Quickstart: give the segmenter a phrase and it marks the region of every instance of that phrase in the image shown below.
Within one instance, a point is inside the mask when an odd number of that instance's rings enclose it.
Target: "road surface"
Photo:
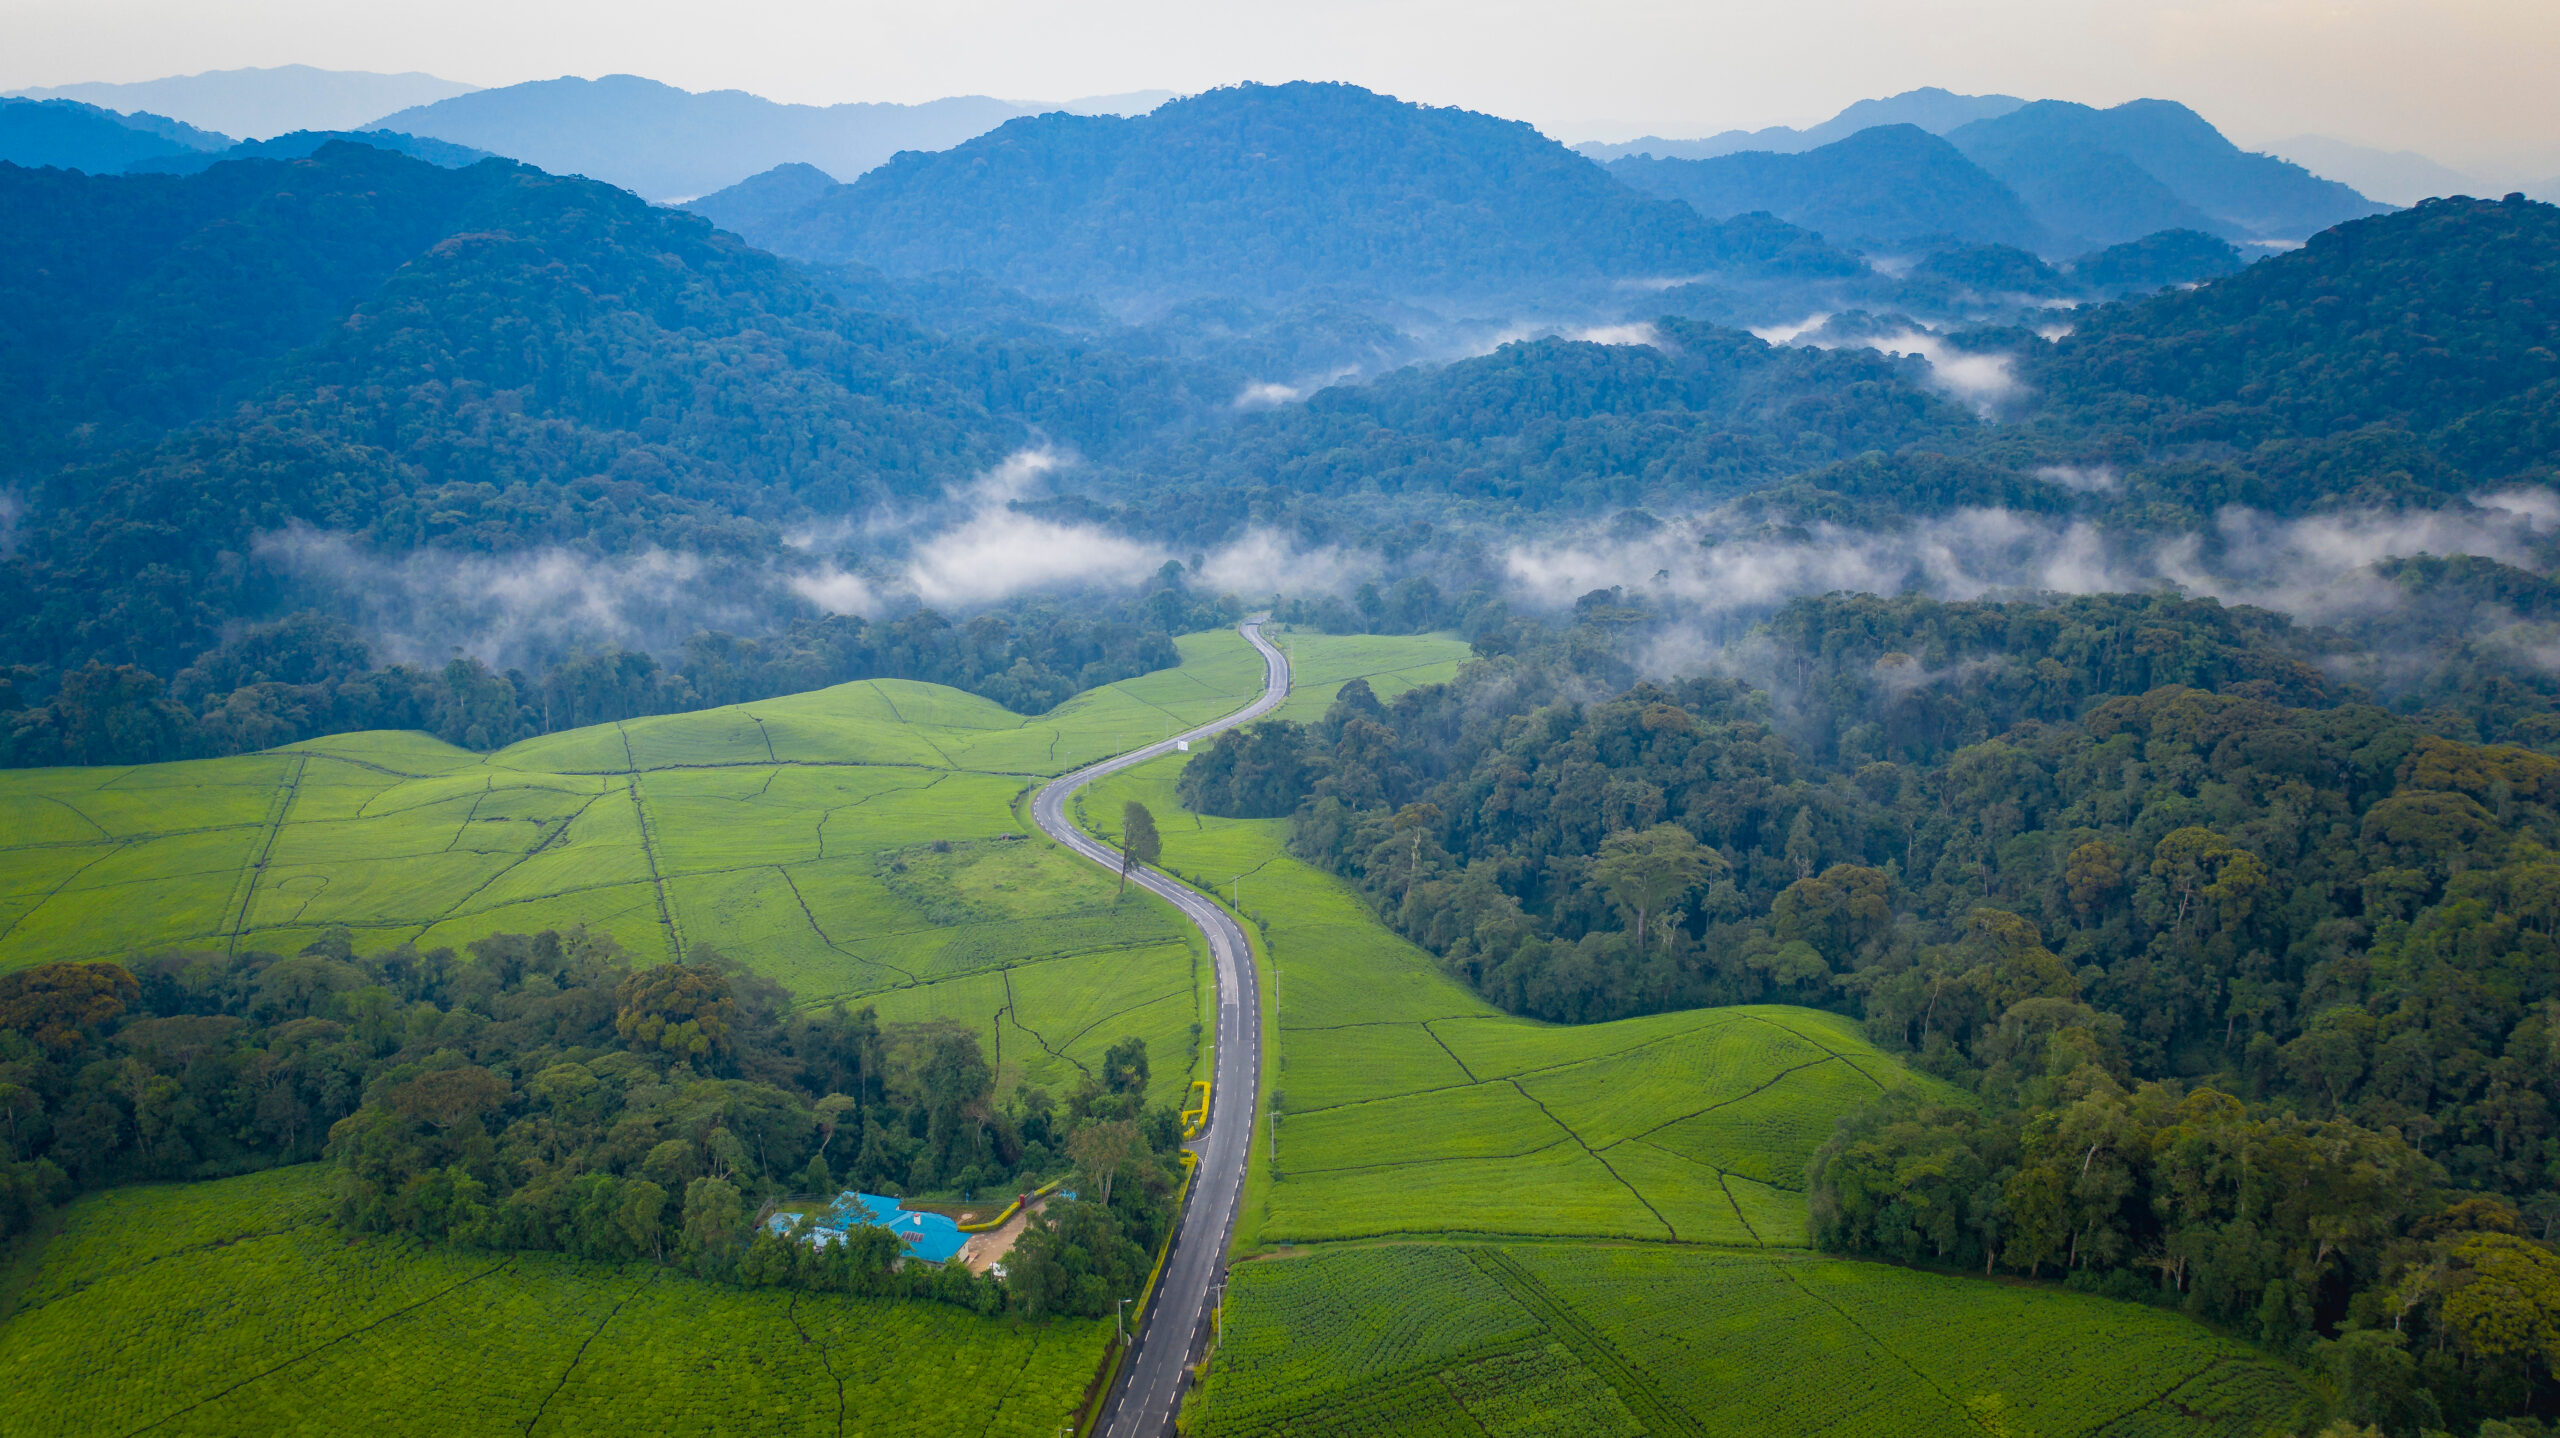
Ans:
[[[1236,922],[1225,910],[1186,885],[1151,870],[1137,869],[1131,879],[1176,906],[1207,937],[1216,973],[1219,1013],[1209,1127],[1191,1146],[1199,1160],[1168,1264],[1116,1391],[1107,1399],[1095,1431],[1105,1438],[1156,1438],[1170,1432],[1195,1340],[1200,1334],[1213,1287],[1220,1281],[1245,1175],[1258,1095],[1258,996],[1251,949]],[[1284,655],[1261,636],[1257,620],[1239,627],[1266,662],[1266,690],[1253,704],[1175,738],[1075,770],[1041,788],[1034,800],[1033,817],[1045,834],[1116,872],[1121,861],[1116,851],[1078,829],[1069,817],[1069,802],[1076,791],[1098,778],[1174,751],[1178,743],[1207,736],[1265,715],[1287,698],[1290,672]]]

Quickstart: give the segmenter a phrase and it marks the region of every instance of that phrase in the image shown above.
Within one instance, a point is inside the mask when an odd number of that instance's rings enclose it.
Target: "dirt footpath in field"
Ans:
[[[989,1232],[971,1236],[963,1246],[962,1256],[971,1272],[982,1274],[1006,1256],[1026,1227],[1031,1216],[1045,1208],[1045,1198],[1026,1207],[1000,1228]]]

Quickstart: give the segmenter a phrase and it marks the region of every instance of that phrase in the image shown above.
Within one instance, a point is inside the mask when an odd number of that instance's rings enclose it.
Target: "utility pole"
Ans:
[[[1119,1342],[1125,1347],[1128,1341],[1125,1325],[1125,1309],[1130,1299],[1122,1297],[1115,1309],[1115,1333]]]

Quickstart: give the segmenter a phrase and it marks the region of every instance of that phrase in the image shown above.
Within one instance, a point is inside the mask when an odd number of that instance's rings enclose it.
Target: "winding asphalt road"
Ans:
[[[1095,1430],[1105,1438],[1156,1438],[1171,1431],[1192,1350],[1203,1330],[1212,1288],[1220,1280],[1242,1190],[1258,1096],[1258,994],[1251,949],[1235,920],[1212,901],[1169,877],[1140,867],[1131,879],[1176,906],[1207,938],[1216,968],[1219,1014],[1209,1127],[1190,1147],[1199,1156],[1187,1205],[1153,1304],[1136,1333],[1136,1346]],[[1259,621],[1247,621],[1239,629],[1266,660],[1266,687],[1255,703],[1180,736],[1070,772],[1040,789],[1033,803],[1033,818],[1048,836],[1116,872],[1119,854],[1074,826],[1067,809],[1075,792],[1098,778],[1174,751],[1178,745],[1251,721],[1278,707],[1287,698],[1290,676],[1286,657],[1260,634]]]

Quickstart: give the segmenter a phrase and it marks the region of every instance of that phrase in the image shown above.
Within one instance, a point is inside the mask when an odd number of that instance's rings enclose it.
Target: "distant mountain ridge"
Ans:
[[[1815,149],[1792,153],[1753,151],[1699,160],[1629,154],[1610,163],[1611,172],[1639,189],[1687,201],[1711,218],[1764,210],[1846,245],[1890,248],[1938,239],[2030,249],[2057,258],[2131,242],[2167,231],[2196,231],[2239,242],[2293,243],[2345,220],[2376,214],[2387,207],[2287,161],[2241,151],[2194,111],[2169,101],[2141,100],[2107,109],[2043,100],[1954,127],[1942,139],[1910,124],[1874,127]]]
[[[895,275],[971,269],[1036,293],[1167,297],[1204,292],[1259,297],[1332,286],[1407,297],[1489,293],[1574,283],[1672,278],[1727,271],[1805,277],[1858,275],[1863,267],[1774,219],[1714,225],[1686,206],[1637,192],[1525,124],[1467,111],[1417,106],[1345,84],[1233,86],[1172,102],[1139,119],[1055,114],[1019,119],[944,153],[910,153],[785,215],[760,201],[785,183],[774,175],[699,202],[704,212],[729,214],[752,242],[806,260],[863,262]]]
[[[1664,159],[1707,159],[1740,152],[1801,153],[1842,140],[1866,129],[1890,125],[1909,125],[1939,136],[1964,124],[2009,113],[2028,103],[2018,97],[2005,95],[1962,95],[1937,87],[1924,87],[1889,97],[1856,101],[1828,120],[1801,130],[1779,125],[1751,131],[1731,130],[1698,139],[1667,139],[1651,135],[1627,142],[1584,142],[1572,148],[1603,163],[1641,154]]]
[[[1802,154],[1747,152],[1708,159],[1666,159],[1634,154],[1610,163],[1610,173],[1639,190],[1686,201],[1710,220],[1763,210],[1843,244],[1891,248],[1951,240],[2038,250],[2048,247],[2045,227],[2012,190],[1944,140],[1912,124],[1878,125]]]
[[[2242,151],[2193,110],[2171,101],[2144,98],[2102,110],[2065,101],[2037,101],[2004,115],[1969,123],[1948,133],[1947,141],[2016,190],[2056,234],[2077,237],[2084,247],[2117,243],[2169,228],[2204,229],[2233,239],[2297,242],[2343,221],[2380,213],[2387,207],[2286,161]]]
[[[714,192],[783,163],[804,163],[842,180],[863,174],[903,150],[944,150],[1018,116],[1061,107],[970,95],[911,105],[867,102],[820,106],[783,104],[738,90],[695,93],[629,74],[590,79],[567,77],[484,90],[382,116],[366,126],[445,140],[524,161],[551,172],[600,178],[658,202],[682,201]],[[1138,92],[1095,102],[1150,109],[1164,92]]]
[[[298,159],[310,156],[329,143],[343,141],[405,155],[445,168],[458,168],[496,157],[488,152],[440,140],[385,131],[313,131],[305,130],[241,143],[224,150],[155,156],[127,164],[122,173],[194,174],[216,164],[243,159]]]
[[[168,117],[146,113],[124,114],[69,99],[39,100],[0,98],[0,162],[31,168],[55,167],[93,173],[117,173],[133,162],[154,158],[220,151],[233,145],[229,136],[205,131]]]
[[[274,67],[234,69],[126,83],[86,83],[13,91],[28,98],[74,100],[118,111],[147,111],[174,117],[201,128],[256,140],[304,130],[350,130],[381,114],[470,92],[479,87],[418,72],[394,74],[329,70],[299,64]]]

